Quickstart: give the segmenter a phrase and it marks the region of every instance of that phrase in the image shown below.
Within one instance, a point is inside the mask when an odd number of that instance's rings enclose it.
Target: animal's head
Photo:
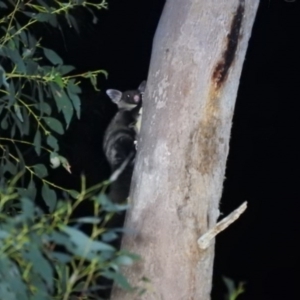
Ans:
[[[117,105],[119,109],[131,109],[135,107],[141,102],[142,98],[142,94],[144,93],[146,85],[146,81],[143,81],[136,90],[130,90],[123,92],[113,89],[108,89],[106,92],[107,94],[113,102]]]

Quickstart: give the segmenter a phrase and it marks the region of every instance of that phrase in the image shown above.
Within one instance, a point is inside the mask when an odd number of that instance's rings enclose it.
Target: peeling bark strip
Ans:
[[[238,43],[240,38],[240,34],[242,26],[242,21],[244,16],[245,8],[245,0],[239,0],[239,4],[231,22],[231,28],[229,33],[227,36],[227,45],[225,51],[224,51],[221,59],[218,63],[214,70],[212,78],[215,83],[217,89],[219,89],[224,83],[227,78],[228,73],[231,66],[234,60],[237,49]]]

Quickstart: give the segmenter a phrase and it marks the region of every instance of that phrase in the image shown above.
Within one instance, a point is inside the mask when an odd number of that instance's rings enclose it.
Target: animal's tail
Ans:
[[[108,196],[112,202],[117,203],[121,203],[125,202],[125,201],[129,195],[130,189],[131,179],[133,171],[134,163],[133,165],[133,160],[135,155],[135,151],[132,151],[123,162],[116,170],[114,170],[109,180],[111,182],[110,186],[110,190]]]

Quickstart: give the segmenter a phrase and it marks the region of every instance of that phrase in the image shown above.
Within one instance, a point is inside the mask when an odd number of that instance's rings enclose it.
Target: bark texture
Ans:
[[[259,0],[167,0],[154,40],[151,62],[143,110],[143,118],[137,158],[132,181],[131,200],[132,208],[127,212],[126,227],[134,230],[133,234],[124,237],[123,247],[142,256],[142,260],[124,271],[134,286],[143,286],[148,291],[143,295],[134,295],[123,291],[115,287],[111,299],[176,300],[206,300],[210,298],[214,252],[214,243],[206,250],[200,250],[197,244],[197,239],[216,223],[219,213],[218,207],[221,196],[229,144],[231,124],[241,71]],[[143,282],[142,277],[148,278],[151,282]]]

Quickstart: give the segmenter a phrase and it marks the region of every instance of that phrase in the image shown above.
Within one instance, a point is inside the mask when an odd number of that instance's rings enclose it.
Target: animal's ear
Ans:
[[[113,89],[110,89],[106,90],[106,93],[114,103],[118,105],[122,97],[122,92],[121,92],[118,90]]]
[[[147,83],[145,79],[139,86],[138,89],[142,94],[144,92],[146,87],[146,83]]]

